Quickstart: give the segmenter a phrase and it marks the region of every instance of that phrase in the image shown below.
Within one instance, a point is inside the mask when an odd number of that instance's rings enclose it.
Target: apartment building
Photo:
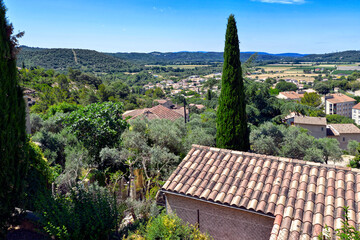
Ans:
[[[323,100],[325,104],[325,112],[327,115],[331,115],[335,114],[345,116],[351,118],[352,116],[352,109],[355,104],[356,104],[356,100],[344,94],[339,93],[335,93],[324,97]]]
[[[360,124],[360,103],[356,104],[354,107],[353,105],[352,112],[352,119],[354,119],[356,124]]]

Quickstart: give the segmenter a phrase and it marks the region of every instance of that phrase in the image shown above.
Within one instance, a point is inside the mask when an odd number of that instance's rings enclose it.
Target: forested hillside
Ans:
[[[92,50],[80,49],[64,49],[58,48],[54,49],[40,48],[32,48],[23,46],[18,56],[17,64],[21,68],[24,63],[27,68],[39,66],[46,69],[54,69],[60,71],[65,70],[69,68],[78,69],[84,72],[101,73],[138,72],[146,68],[144,65],[173,65],[196,64],[206,64],[219,62],[223,62],[223,52],[173,52],[163,53],[159,52],[143,53],[103,53]],[[345,51],[336,53],[322,54],[316,54],[306,55],[294,53],[271,54],[264,52],[258,52],[254,62],[259,64],[263,64],[287,62],[360,62],[360,51]],[[239,59],[244,63],[254,52],[242,52]]]
[[[134,61],[143,64],[205,64],[215,62],[223,62],[223,52],[171,52],[163,53],[159,52],[143,53],[122,53],[108,53],[109,55],[123,59],[128,60]],[[256,59],[257,62],[272,61],[282,61],[291,56],[295,56],[292,54],[272,54],[260,52]],[[246,61],[254,52],[242,52],[240,56],[242,62]],[[294,55],[299,56],[300,54]]]
[[[331,53],[323,54],[314,54],[308,55],[299,59],[302,62],[359,62],[360,60],[360,51],[354,51],[347,51]]]
[[[93,50],[75,49],[64,49],[58,48],[54,49],[38,48],[33,48],[22,46],[19,54],[17,63],[20,68],[24,63],[27,68],[39,66],[47,69],[62,70],[66,70],[69,68],[78,69],[87,72],[104,72],[108,73],[130,71],[138,71],[139,67],[135,64],[130,63],[126,61]]]

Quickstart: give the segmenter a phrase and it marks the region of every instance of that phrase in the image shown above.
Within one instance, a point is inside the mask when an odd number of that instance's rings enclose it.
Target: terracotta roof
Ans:
[[[134,119],[138,117],[145,117],[149,119],[149,120],[156,119],[164,119],[175,120],[184,117],[179,113],[175,111],[167,108],[161,105],[157,105],[157,106],[150,108],[138,109],[127,111],[123,114],[123,118],[127,118],[126,117],[130,116],[132,117],[129,119]]]
[[[325,117],[315,117],[301,116],[295,115],[294,118],[294,123],[297,124],[317,125],[326,125],[327,123],[327,121]]]
[[[155,100],[154,101],[154,102],[158,102],[159,104],[163,104],[169,101],[170,100],[162,99],[157,99]]]
[[[360,103],[357,104],[351,108],[355,109],[359,109],[360,111]]]
[[[329,124],[329,129],[330,127],[332,131],[335,132],[335,135],[351,133],[355,133],[360,134],[360,129],[353,124],[349,123],[351,124]]]
[[[281,92],[278,94],[281,94],[288,98],[289,99],[299,99],[303,97],[305,95],[303,94],[299,94],[293,91],[289,91],[285,92]]]
[[[343,206],[349,206],[349,224],[357,228],[360,217],[360,170],[293,159],[276,157],[193,145],[192,149],[162,187],[163,192],[179,194],[212,203],[216,203],[268,215],[275,217],[273,228],[271,234],[271,239],[309,239],[317,236],[322,232],[324,225],[328,226],[333,235],[334,230],[341,227],[344,213]]]
[[[204,108],[205,106],[201,104],[189,104],[190,106],[194,106],[198,109],[200,110]]]
[[[344,94],[338,93],[334,93],[336,94],[331,94],[332,98],[326,98],[326,100],[334,104],[338,103],[347,102],[356,101],[356,100]]]
[[[184,116],[184,107],[179,107],[181,108],[176,108],[172,110],[182,115],[183,118]],[[187,108],[186,110],[186,114],[189,114],[189,112]]]

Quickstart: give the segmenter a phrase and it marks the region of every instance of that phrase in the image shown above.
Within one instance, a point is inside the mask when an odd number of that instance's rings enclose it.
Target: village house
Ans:
[[[296,92],[292,91],[288,91],[284,92],[280,92],[278,96],[276,97],[280,99],[293,100],[299,100],[297,101],[301,100],[301,99],[304,95],[305,94],[300,94]]]
[[[351,118],[352,116],[352,107],[356,104],[356,100],[344,94],[338,93],[334,93],[323,97],[322,100],[324,102],[325,106],[325,112],[328,116],[329,115],[335,114]]]
[[[179,118],[183,118],[183,115],[173,110],[168,108],[161,105],[158,105],[151,108],[137,109],[127,111],[123,114],[123,118],[131,120],[137,118],[146,118],[150,120],[157,119],[166,119],[174,121],[175,120]]]
[[[322,138],[326,137],[327,131],[326,129],[327,121],[325,117],[311,117],[300,115],[293,113],[291,114],[285,118],[285,122],[289,125],[303,128],[309,130],[309,134],[314,137],[317,138]]]
[[[352,112],[352,119],[354,119],[356,124],[360,124],[360,103],[356,104],[354,107],[353,105]]]
[[[201,231],[209,233],[215,240],[220,239],[235,240],[272,239],[289,239],[293,240],[304,239],[315,239],[328,228],[330,237],[334,237],[335,231],[343,226],[345,205],[349,207],[348,221],[351,226],[358,230],[358,221],[360,213],[360,170],[293,159],[285,158],[193,145],[191,150],[164,184],[158,197],[164,201],[168,213],[174,212],[185,221],[198,226]]]
[[[355,140],[359,142],[360,142],[360,129],[353,124],[329,124],[327,128],[327,137],[334,138],[338,140],[340,144],[340,148],[345,149],[346,149],[348,144],[350,140]]]
[[[157,99],[153,101],[155,102],[153,103],[158,104],[170,109],[174,108],[175,106],[170,99]]]

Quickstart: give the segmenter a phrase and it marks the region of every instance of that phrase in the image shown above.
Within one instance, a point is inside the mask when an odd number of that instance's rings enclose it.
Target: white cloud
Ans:
[[[254,1],[258,1],[266,3],[272,3],[287,4],[303,4],[307,1],[303,0],[251,0]]]

